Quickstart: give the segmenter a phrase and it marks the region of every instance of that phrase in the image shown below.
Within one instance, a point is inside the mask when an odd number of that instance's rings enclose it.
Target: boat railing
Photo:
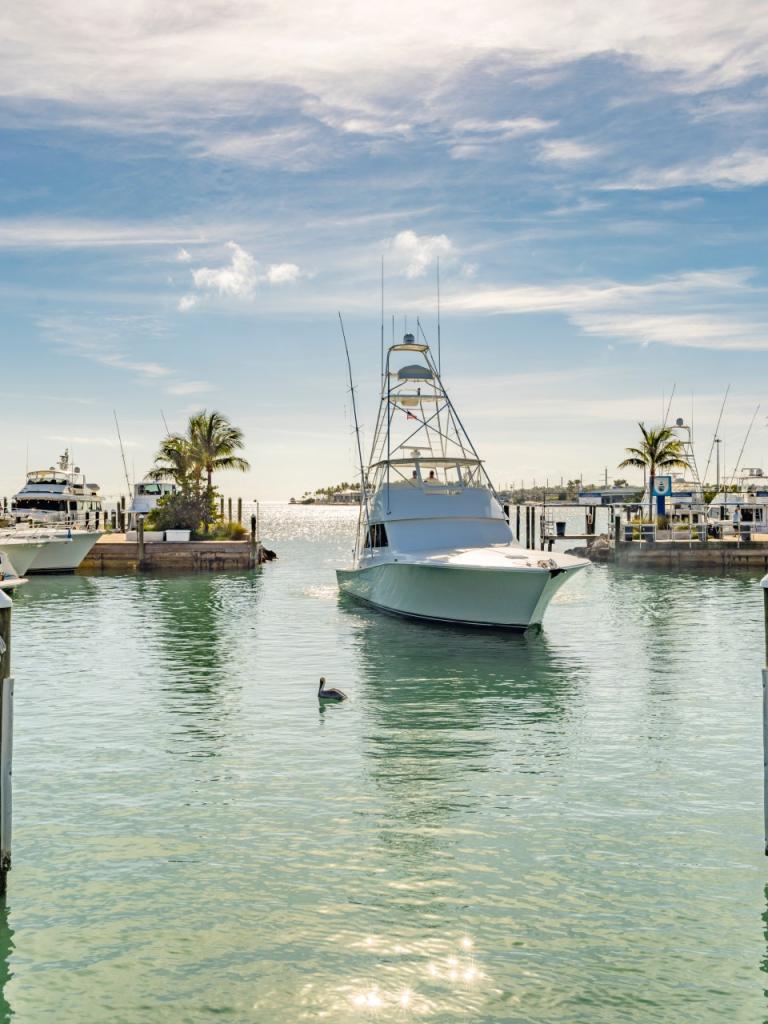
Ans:
[[[689,524],[679,524],[675,526],[662,528],[652,523],[623,523],[621,527],[621,542],[626,543],[644,542],[649,543],[661,542],[674,543],[705,543],[709,541],[729,541],[737,544],[758,541],[768,542],[768,525],[758,522],[746,522],[735,524],[729,521],[714,522],[704,522]]]

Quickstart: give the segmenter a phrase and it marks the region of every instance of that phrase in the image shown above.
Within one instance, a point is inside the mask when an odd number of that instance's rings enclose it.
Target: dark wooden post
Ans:
[[[242,498],[237,498],[237,522],[242,525]]]
[[[521,524],[520,507],[519,503],[516,507],[516,520],[515,539],[520,543],[520,526]]]
[[[230,496],[228,499],[228,520],[231,524],[232,520],[232,499]]]
[[[763,592],[765,651],[765,666],[762,671],[762,713],[764,770],[763,774],[764,818],[764,850],[768,856],[768,574],[760,581]]]
[[[11,867],[12,798],[11,785],[12,744],[13,738],[13,680],[11,676],[11,625],[12,603],[5,593],[0,591],[0,894],[5,894],[7,885],[7,874]]]
[[[256,516],[251,514],[250,523],[250,565],[252,569],[257,563],[257,550],[256,527]]]
[[[144,517],[141,515],[136,516],[137,528],[138,550],[138,566],[139,570],[143,570],[145,561],[144,521]]]
[[[224,518],[224,499],[223,495],[220,499],[220,518],[223,522]]]

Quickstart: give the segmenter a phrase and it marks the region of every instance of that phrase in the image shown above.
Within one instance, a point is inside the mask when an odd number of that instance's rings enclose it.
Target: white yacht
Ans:
[[[5,551],[0,550],[0,591],[7,591],[12,590],[28,582],[26,578],[17,571]]]
[[[401,343],[391,346],[386,359],[379,412],[361,503],[353,565],[336,571],[340,591],[376,608],[408,617],[473,626],[520,629],[539,624],[551,599],[568,578],[587,565],[588,561],[564,554],[522,549],[518,544],[483,465],[445,390],[427,344],[406,333]],[[393,362],[415,358],[422,361],[393,368]]]
[[[136,516],[145,516],[155,508],[161,498],[167,495],[176,493],[178,489],[177,484],[171,480],[163,479],[154,480],[150,479],[144,479],[134,485],[134,492],[131,504],[127,511],[127,529],[136,529]]]
[[[708,506],[708,517],[710,522],[714,524],[727,521],[733,522],[734,513],[738,512],[738,521],[742,524],[749,523],[758,525],[752,529],[759,529],[768,523],[768,478],[761,467],[743,467],[740,475],[728,489],[719,489]]]
[[[0,555],[12,563],[14,570],[21,576],[25,576],[35,560],[42,551],[44,546],[43,541],[22,536],[15,530],[1,530],[0,535]]]
[[[17,522],[28,521],[63,524],[68,525],[83,523],[95,525],[102,510],[100,490],[97,484],[87,482],[79,467],[71,466],[68,449],[59,459],[57,467],[29,472],[24,486],[12,499],[11,515]]]
[[[0,530],[0,550],[5,550],[20,575],[31,573],[72,572],[78,567],[102,534],[98,527],[103,511],[98,485],[88,482],[77,466],[71,466],[69,452],[65,451],[58,461],[57,467],[29,472],[24,486],[13,498],[10,514],[16,526]],[[23,547],[34,553],[30,562],[22,552]]]

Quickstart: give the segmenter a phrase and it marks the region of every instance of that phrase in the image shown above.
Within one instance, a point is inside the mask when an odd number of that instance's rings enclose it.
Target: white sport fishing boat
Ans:
[[[455,624],[523,630],[540,623],[550,600],[565,582],[589,562],[560,552],[547,553],[524,549],[517,543],[489,477],[444,388],[427,344],[406,333],[401,343],[392,345],[387,355],[378,418],[362,496],[353,566],[336,571],[340,591],[373,607],[408,617]],[[392,360],[421,358],[395,369]]]

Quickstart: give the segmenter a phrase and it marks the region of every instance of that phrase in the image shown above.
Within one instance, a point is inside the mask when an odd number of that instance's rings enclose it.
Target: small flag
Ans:
[[[407,413],[407,419],[417,420],[416,419],[418,418],[409,411]]]

